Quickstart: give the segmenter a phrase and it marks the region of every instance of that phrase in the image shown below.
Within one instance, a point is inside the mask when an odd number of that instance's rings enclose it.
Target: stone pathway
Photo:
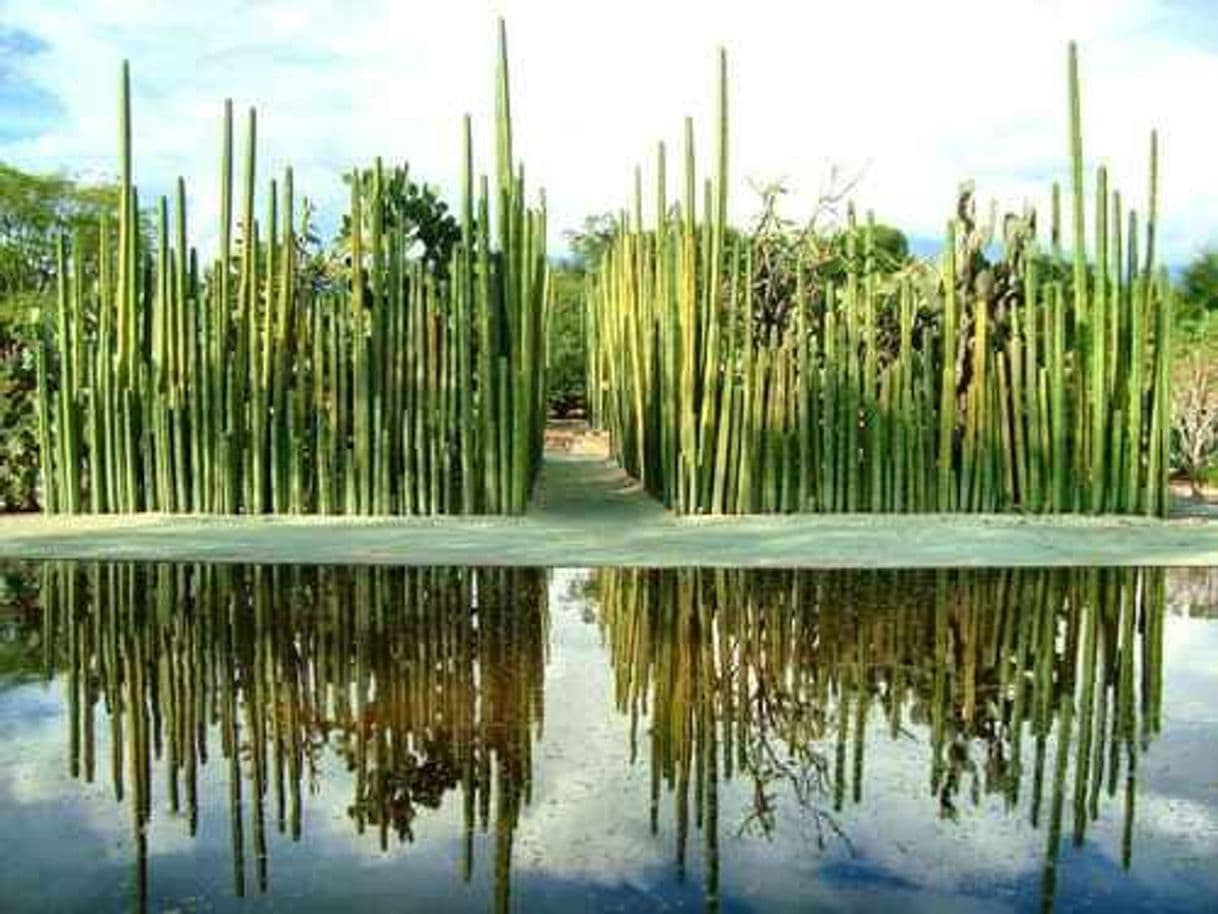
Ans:
[[[609,459],[548,452],[528,514],[522,517],[450,517],[414,518],[191,516],[152,515],[0,516],[0,559],[74,559],[357,564],[574,566],[941,567],[1103,565],[1218,565],[1218,520],[1185,517],[1168,520],[1117,517],[986,515],[792,515],[678,518],[665,510]]]

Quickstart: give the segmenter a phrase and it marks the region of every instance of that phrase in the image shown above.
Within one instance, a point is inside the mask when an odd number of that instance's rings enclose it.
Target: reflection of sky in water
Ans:
[[[851,845],[829,835],[822,851],[808,815],[780,791],[774,834],[739,833],[754,799],[744,778],[719,785],[719,858],[723,911],[1038,911],[1047,828],[1028,825],[1026,799],[1008,813],[1002,793],[981,791],[976,808],[962,789],[957,822],[944,821],[929,786],[930,752],[927,722],[907,720],[904,736],[894,741],[878,705],[868,715],[861,805],[847,797],[837,820]],[[684,883],[678,877],[673,794],[660,792],[658,836],[650,834],[647,720],[639,722],[638,758],[630,764],[629,717],[616,708],[614,674],[604,636],[585,601],[570,588],[584,573],[559,570],[551,578],[543,737],[534,742],[532,798],[514,831],[511,886],[513,910],[703,909],[706,872],[704,835],[690,824]],[[256,891],[246,789],[246,898],[233,897],[227,761],[221,758],[217,734],[208,763],[200,768],[198,835],[189,837],[184,816],[170,816],[161,765],[154,761],[148,838],[149,910],[491,910],[494,829],[477,835],[471,883],[460,880],[462,829],[460,790],[447,792],[438,810],[422,810],[413,824],[415,842],[380,850],[375,826],[360,836],[348,812],[354,783],[342,760],[328,752],[304,802],[303,837],[297,844],[275,830],[274,802],[267,802],[268,895]],[[1071,845],[1071,803],[1067,794],[1057,880],[1056,910],[1185,911],[1210,909],[1218,890],[1218,621],[1167,616],[1163,634],[1164,684],[1161,731],[1138,760],[1132,871],[1121,870],[1125,774],[1115,797],[1101,796],[1098,819],[1089,824],[1082,848]],[[136,876],[129,800],[114,802],[103,709],[97,710],[97,777],[90,785],[69,776],[64,679],[0,687],[0,909],[106,912],[130,909]]]

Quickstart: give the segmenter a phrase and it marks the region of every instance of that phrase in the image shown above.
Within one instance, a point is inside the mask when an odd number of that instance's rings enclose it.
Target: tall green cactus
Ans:
[[[340,291],[316,291],[298,280],[297,210],[291,169],[269,183],[263,224],[256,220],[256,114],[249,110],[240,191],[239,248],[234,252],[232,103],[225,101],[221,140],[220,222],[218,254],[200,283],[187,233],[185,182],[177,181],[172,224],[168,199],[158,201],[152,258],[144,253],[132,166],[130,78],[124,62],[120,83],[117,273],[111,274],[111,231],[104,220],[97,253],[59,240],[59,293],[52,321],[41,315],[37,356],[43,504],[47,511],[200,511],[214,513],[520,513],[525,509],[540,462],[543,437],[546,281],[544,193],[537,208],[526,203],[523,167],[513,160],[505,30],[500,22],[496,74],[496,196],[489,196],[485,179],[475,215],[472,130],[468,116],[463,123],[461,237],[449,264],[424,264],[410,254],[406,226],[386,218],[385,187],[407,178],[376,161],[369,187],[360,168],[351,174],[349,267]],[[89,258],[100,262],[95,291],[88,291],[81,266]]]
[[[949,222],[935,284],[920,280],[913,268],[887,273],[877,263],[873,217],[859,225],[850,207],[840,238],[843,277],[819,271],[804,253],[797,254],[780,316],[768,313],[765,239],[747,237],[727,245],[727,60],[719,56],[716,170],[700,213],[697,208],[692,128],[687,121],[684,192],[678,202],[668,200],[663,153],[657,156],[655,222],[643,222],[641,170],[635,169],[633,206],[623,213],[588,298],[589,377],[599,379],[590,411],[610,434],[614,455],[658,498],[678,513],[734,513],[790,511],[1165,511],[1170,334],[1169,286],[1155,279],[1153,230],[1147,232],[1145,256],[1139,255],[1133,211],[1127,239],[1122,235],[1123,209],[1102,165],[1096,173],[1093,261],[1088,258],[1078,49],[1071,43],[1067,57],[1068,147],[1072,201],[1071,270],[1061,243],[1060,190],[1053,184],[1050,255],[1042,255],[1034,236],[1034,213],[1009,218],[1003,229],[1004,289],[983,257],[993,229],[976,224],[969,206]],[[1157,140],[1152,137],[1150,213],[1157,208]]]

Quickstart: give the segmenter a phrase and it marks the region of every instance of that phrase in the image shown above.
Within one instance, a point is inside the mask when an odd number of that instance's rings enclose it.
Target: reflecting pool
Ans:
[[[799,911],[1208,911],[1218,906],[1218,587],[1209,573],[1154,569],[895,571],[583,570],[48,563],[0,568],[0,910],[7,911]]]

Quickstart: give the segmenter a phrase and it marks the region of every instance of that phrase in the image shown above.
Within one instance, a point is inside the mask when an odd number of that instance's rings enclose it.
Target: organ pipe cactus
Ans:
[[[813,258],[800,256],[777,319],[756,287],[768,251],[761,237],[727,237],[728,140],[726,59],[720,54],[716,170],[700,212],[694,188],[696,165],[691,138],[686,143],[684,195],[678,203],[668,199],[662,155],[658,161],[655,221],[644,224],[638,171],[632,214],[622,216],[588,299],[589,376],[598,379],[590,411],[610,434],[614,455],[655,496],[678,513],[861,511],[1167,512],[1167,398],[1170,384],[1171,288],[1155,267],[1158,166],[1157,138],[1152,136],[1149,201],[1143,247],[1139,247],[1136,212],[1123,234],[1124,208],[1102,165],[1095,174],[1093,249],[1088,249],[1080,82],[1076,47],[1069,45],[1067,73],[1072,244],[1067,253],[1061,243],[1060,190],[1054,184],[1050,252],[1037,245],[1035,212],[1004,219],[1001,260],[989,264],[985,254],[992,232],[973,217],[971,189],[962,193],[935,271],[909,264],[894,272],[877,263],[873,219],[858,221],[850,210],[843,233],[844,277],[821,272]]]
[[[88,252],[59,243],[59,294],[53,320],[41,319],[38,358],[40,437],[44,509],[51,512],[351,513],[356,514],[522,513],[540,464],[544,416],[544,310],[547,292],[544,195],[538,208],[527,205],[523,167],[513,158],[506,34],[500,22],[495,83],[497,152],[493,190],[483,178],[476,197],[471,122],[463,121],[460,240],[445,272],[409,256],[405,227],[384,222],[383,192],[388,176],[378,159],[367,187],[358,168],[351,177],[349,266],[340,291],[319,293],[298,281],[298,212],[291,169],[269,183],[263,223],[258,221],[256,114],[247,113],[236,241],[233,222],[233,103],[224,105],[221,145],[219,246],[216,256],[200,278],[188,236],[185,182],[177,181],[172,222],[168,200],[158,201],[154,258],[143,251],[133,170],[129,68],[124,62],[120,82],[119,144],[120,172],[117,238],[102,224],[97,280],[87,288],[79,267]]]

